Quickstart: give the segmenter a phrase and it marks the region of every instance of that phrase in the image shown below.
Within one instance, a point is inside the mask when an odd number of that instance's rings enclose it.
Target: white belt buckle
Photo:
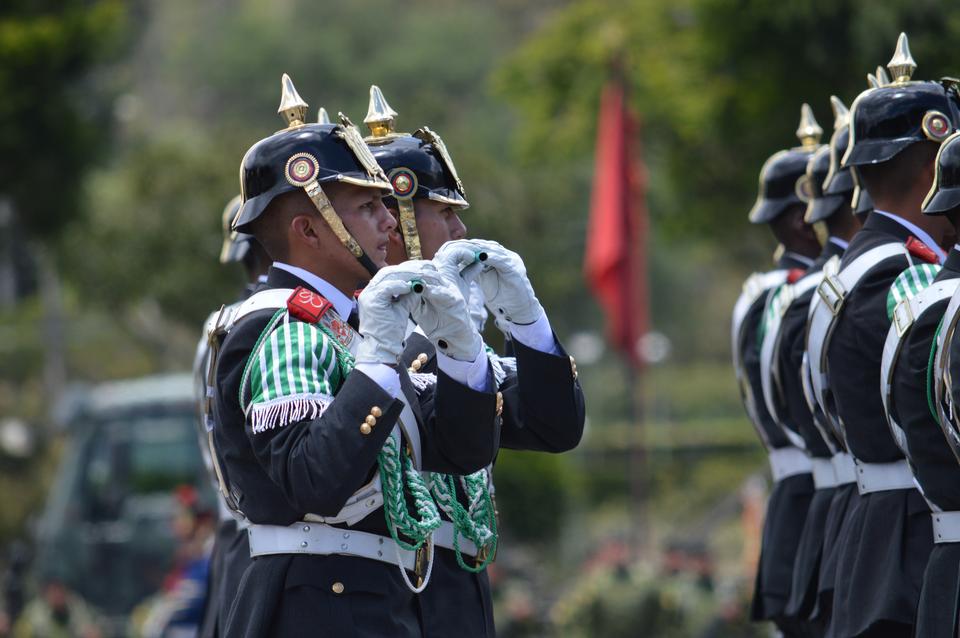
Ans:
[[[914,321],[914,317],[908,300],[903,300],[895,308],[893,314],[893,322],[896,328],[897,336],[902,338]]]
[[[817,290],[818,294],[827,306],[833,315],[837,315],[843,303],[846,292],[842,284],[836,276],[832,275],[826,275],[818,286]]]

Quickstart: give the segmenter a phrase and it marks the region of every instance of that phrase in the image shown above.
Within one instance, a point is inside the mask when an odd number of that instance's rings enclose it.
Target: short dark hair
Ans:
[[[913,188],[918,175],[926,166],[935,161],[938,145],[931,141],[922,141],[910,145],[889,160],[876,164],[869,164],[856,167],[863,184],[874,201],[895,197]]]
[[[287,233],[290,223],[296,216],[308,213],[314,210],[313,205],[302,190],[297,190],[284,193],[274,198],[268,205],[264,211],[251,225],[251,232],[272,260],[279,261],[285,261],[289,256],[289,245]]]

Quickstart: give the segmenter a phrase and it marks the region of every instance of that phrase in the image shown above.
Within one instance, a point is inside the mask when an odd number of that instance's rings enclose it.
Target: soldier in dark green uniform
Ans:
[[[794,560],[801,530],[814,489],[809,459],[770,412],[763,396],[760,351],[765,323],[764,316],[773,292],[785,283],[797,281],[813,263],[821,248],[812,227],[803,221],[807,205],[797,187],[806,185],[806,165],[818,147],[822,131],[814,119],[810,107],[804,104],[798,135],[802,146],[777,152],[766,161],[761,171],[759,196],[750,214],[751,223],[768,223],[774,235],[785,249],[774,271],[750,276],[734,308],[732,352],[745,407],[768,453],[775,484],[768,505],[751,615],[754,620],[773,620],[783,631],[792,631],[800,620],[786,616],[785,609],[790,593]]]
[[[485,356],[473,356],[483,345],[457,287],[444,281],[429,261],[384,268],[393,218],[381,203],[391,186],[350,121],[342,116],[339,124],[305,124],[307,106],[285,75],[280,110],[289,127],[251,146],[241,164],[242,204],[233,229],[253,234],[274,260],[265,286],[215,327],[215,455],[230,505],[247,520],[252,563],[243,578],[226,626],[227,636],[314,636],[321,632],[338,635],[422,637],[415,594],[429,583],[433,552],[430,536],[441,520],[420,471],[469,474],[489,465],[497,449],[499,417],[490,364]],[[432,343],[442,343],[452,364],[441,362],[435,381],[415,385],[399,361],[408,320],[412,314]],[[354,320],[354,289],[367,284],[358,299],[359,323]]]
[[[467,230],[459,214],[468,207],[463,186],[442,138],[425,126],[411,135],[394,131],[396,115],[377,86],[372,86],[366,123],[372,133],[366,139],[372,153],[391,181],[395,193],[384,202],[397,220],[397,229],[392,235],[387,262],[399,263],[409,259],[432,258],[482,311],[484,302],[499,314],[515,356],[500,357],[490,354],[495,370],[497,390],[503,398],[500,446],[505,448],[561,452],[577,446],[583,430],[585,414],[584,401],[574,365],[550,329],[548,317],[536,299],[519,256],[493,242],[463,240]],[[496,528],[484,547],[476,534],[477,528],[463,517],[472,499],[462,488],[480,479],[484,490],[493,493],[492,466],[476,477],[458,477],[453,488],[437,494],[440,484],[431,480],[444,521],[433,537],[437,548],[431,586],[419,595],[425,636],[491,637],[496,636],[490,588],[485,567],[496,549]],[[417,330],[408,335],[404,358],[412,374],[435,374],[442,354]],[[460,272],[473,272],[477,281],[472,288]],[[492,297],[484,299],[484,287]],[[484,263],[475,263],[482,253]]]

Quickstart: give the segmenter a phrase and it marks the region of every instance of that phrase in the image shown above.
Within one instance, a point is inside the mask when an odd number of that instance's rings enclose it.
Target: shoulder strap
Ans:
[[[788,427],[783,426],[783,419],[779,409],[780,398],[782,394],[782,385],[779,366],[777,361],[782,339],[783,319],[796,300],[819,284],[823,277],[823,271],[817,271],[804,276],[792,284],[788,283],[782,285],[777,292],[771,294],[765,311],[766,329],[761,346],[760,360],[763,397],[767,408],[774,420],[781,425],[784,432],[794,445],[802,449],[806,448],[805,442],[799,435]]]
[[[812,301],[808,326],[806,347],[811,375],[810,379],[814,396],[829,424],[842,440],[842,424],[833,404],[829,389],[826,356],[835,326],[845,300],[858,285],[865,275],[887,260],[901,256],[910,263],[909,255],[901,242],[890,242],[868,250],[835,274],[826,270],[823,278]]]
[[[750,309],[760,297],[771,288],[786,282],[787,270],[780,269],[764,273],[755,273],[749,277],[743,286],[743,290],[734,307],[731,330],[731,350],[734,368],[743,404],[750,420],[763,443],[769,448],[767,437],[761,424],[754,394],[743,366],[741,351],[745,327],[745,320]]]
[[[960,284],[960,279],[950,279],[933,283],[912,296],[900,302],[894,311],[893,319],[885,340],[881,363],[881,396],[886,417],[891,433],[898,446],[906,456],[907,450],[905,434],[892,413],[892,382],[897,363],[907,334],[914,323],[921,316],[932,306],[941,301],[951,298]]]

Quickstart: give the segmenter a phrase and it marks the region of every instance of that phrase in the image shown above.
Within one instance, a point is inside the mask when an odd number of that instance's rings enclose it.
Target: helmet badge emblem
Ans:
[[[418,181],[415,174],[408,168],[401,167],[391,171],[390,180],[392,186],[396,197],[405,199],[410,198],[414,195],[418,187]]]
[[[308,153],[302,152],[293,155],[288,159],[285,169],[285,175],[288,182],[292,185],[298,187],[302,187],[315,180],[319,172],[319,164],[316,158]]]
[[[931,110],[924,115],[922,122],[922,129],[926,137],[932,141],[941,142],[950,135],[952,127],[946,115],[939,111]]]

